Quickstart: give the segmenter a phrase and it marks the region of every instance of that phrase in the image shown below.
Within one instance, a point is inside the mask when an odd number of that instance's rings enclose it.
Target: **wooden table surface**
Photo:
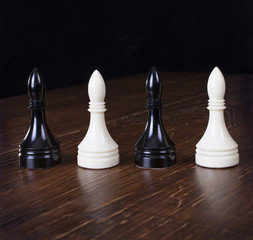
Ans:
[[[107,90],[106,101],[107,110],[106,117],[108,129],[115,141],[119,144],[120,164],[114,168],[103,170],[90,170],[79,168],[76,163],[77,147],[86,133],[89,123],[87,84],[46,92],[46,115],[48,124],[52,132],[61,141],[62,157],[62,164],[48,170],[29,170],[18,167],[18,145],[27,132],[30,122],[30,112],[28,108],[28,95],[0,99],[0,239],[168,239],[253,239],[253,75],[225,75],[227,91],[225,96],[226,100],[225,120],[230,133],[239,146],[240,162],[239,166],[223,170],[201,168],[195,165],[195,146],[203,134],[207,125],[208,117],[206,89],[208,74],[202,73],[174,73],[162,72],[164,89],[162,114],[165,128],[176,143],[177,166],[162,170],[144,170],[135,166],[133,157],[134,145],[144,130],[147,118],[145,85],[146,75],[140,75],[106,81]]]

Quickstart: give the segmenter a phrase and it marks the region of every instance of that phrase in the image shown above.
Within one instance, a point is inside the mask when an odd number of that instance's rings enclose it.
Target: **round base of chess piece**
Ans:
[[[236,148],[228,150],[220,151],[207,150],[205,149],[196,148],[196,153],[195,157],[196,161],[196,164],[203,167],[212,168],[224,168],[231,167],[235,166],[239,164],[239,158],[238,149]]]
[[[167,168],[172,166],[176,164],[176,157],[174,149],[166,149],[162,150],[162,149],[157,150],[143,149],[139,148],[135,148],[135,152],[134,156],[135,160],[135,164],[139,167],[144,168],[157,168],[155,169],[163,168]]]
[[[55,148],[41,149],[28,149],[20,148],[19,153],[19,165],[22,167],[30,169],[41,169],[50,168],[60,163],[61,163],[61,152],[59,148],[57,147],[53,147]]]
[[[110,168],[115,166],[119,164],[119,153],[118,148],[114,149],[110,151],[102,152],[88,152],[84,151],[79,148],[78,152],[77,161],[78,165],[83,168],[94,169],[101,169]]]

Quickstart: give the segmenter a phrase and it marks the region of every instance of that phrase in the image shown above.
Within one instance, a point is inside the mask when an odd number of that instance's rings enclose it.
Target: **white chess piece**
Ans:
[[[203,136],[196,146],[196,152],[195,159],[196,163],[200,166],[211,168],[222,168],[231,167],[239,164],[238,144],[233,140],[228,131],[225,124],[224,117],[225,102],[224,98],[225,92],[225,81],[223,76],[221,72],[218,67],[215,67],[209,77],[207,87],[209,99],[209,104],[207,108],[209,111],[209,120],[207,128]]]
[[[119,155],[118,146],[112,138],[109,133],[106,126],[104,114],[106,110],[104,101],[106,90],[104,80],[100,73],[96,69],[91,76],[89,81],[88,88],[88,92],[90,100],[89,107],[88,111],[90,112],[90,123],[89,128],[84,138],[78,147],[78,151],[77,160],[79,166],[81,167],[93,169],[102,169],[112,167],[119,164]]]

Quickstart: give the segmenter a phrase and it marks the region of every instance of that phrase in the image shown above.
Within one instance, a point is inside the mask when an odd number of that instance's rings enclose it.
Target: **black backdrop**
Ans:
[[[110,1],[83,0],[61,1],[53,1],[0,0],[0,63],[1,97],[12,96],[26,92],[26,84],[29,74],[34,66],[38,67],[46,78],[47,89],[67,86],[82,83],[88,80],[93,70],[98,69],[105,79],[140,73],[146,73],[152,65],[156,65],[161,71],[201,71],[210,72],[214,66],[218,65],[224,73],[253,73],[253,0],[208,0],[196,1],[192,0],[142,1],[130,1],[126,0]]]

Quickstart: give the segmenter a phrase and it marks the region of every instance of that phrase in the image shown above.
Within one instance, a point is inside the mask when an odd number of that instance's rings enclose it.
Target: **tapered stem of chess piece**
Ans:
[[[166,132],[163,125],[161,113],[161,97],[163,88],[161,79],[159,73],[154,66],[150,71],[147,78],[146,83],[147,103],[147,107],[149,111],[148,116],[148,120],[144,132],[140,138],[135,145],[135,164],[140,167],[147,168],[166,168],[176,164],[175,144],[170,138]]]
[[[100,73],[96,69],[92,75],[89,81],[88,86],[88,92],[90,100],[89,107],[88,111],[90,112],[90,122],[88,130],[85,137],[79,145],[78,148],[77,162],[80,167],[92,169],[100,169],[109,168],[115,166],[119,164],[119,155],[118,146],[112,138],[109,133],[106,126],[104,114],[106,110],[104,101],[105,97],[106,90],[104,80]]]
[[[43,78],[40,72],[37,68],[34,68],[29,77],[28,82],[28,92],[30,99],[29,103],[29,107],[32,111],[31,116],[31,122],[30,127],[25,137],[19,146],[19,162],[20,166],[30,169],[41,169],[48,168],[52,167],[61,162],[61,153],[59,144],[58,140],[54,138],[47,125],[45,117],[45,102],[44,98],[45,92],[45,83]]]
[[[195,156],[196,164],[203,167],[214,168],[225,168],[234,166],[239,164],[238,146],[232,138],[229,133],[226,127],[224,117],[225,102],[224,98],[225,92],[225,81],[223,76],[219,68],[215,67],[209,77],[207,87],[209,99],[209,103],[208,107],[209,113],[209,120],[207,128],[203,136],[196,146],[196,154]]]

